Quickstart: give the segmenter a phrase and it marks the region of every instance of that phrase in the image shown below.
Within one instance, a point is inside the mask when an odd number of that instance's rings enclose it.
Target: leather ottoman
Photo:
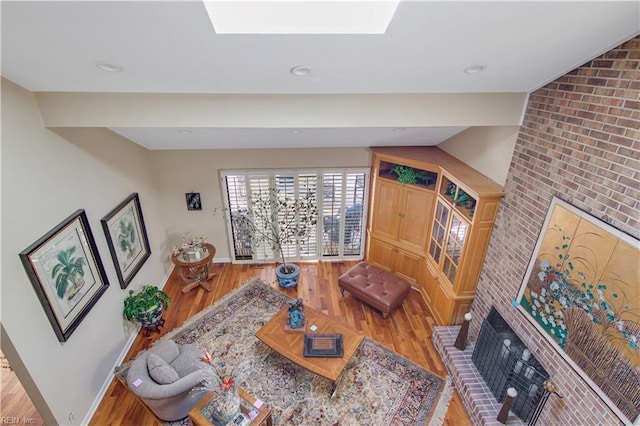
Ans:
[[[398,306],[408,294],[411,289],[411,285],[405,280],[378,267],[369,264],[363,261],[354,266],[344,274],[339,277],[338,284],[343,296],[345,290],[349,292],[355,298],[381,311],[383,318],[387,318],[390,312]]]

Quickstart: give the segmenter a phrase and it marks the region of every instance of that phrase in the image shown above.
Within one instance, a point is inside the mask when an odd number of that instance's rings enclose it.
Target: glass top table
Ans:
[[[216,252],[215,248],[212,244],[206,243],[204,248],[200,253],[200,258],[187,256],[183,254],[172,254],[171,259],[178,269],[180,275],[186,283],[181,292],[185,293],[197,287],[201,287],[208,291],[212,291],[209,281],[217,274],[210,272],[210,268],[211,262]]]
[[[273,422],[271,412],[266,404],[247,393],[243,388],[238,388],[241,403],[240,408],[242,413],[249,418],[254,417],[249,424],[253,426],[272,426]],[[212,407],[214,392],[209,392],[189,413],[189,418],[194,426],[206,426],[217,425],[213,415],[214,407]]]

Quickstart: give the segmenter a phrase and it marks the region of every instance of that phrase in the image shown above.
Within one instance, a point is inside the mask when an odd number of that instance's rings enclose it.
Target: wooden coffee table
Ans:
[[[274,350],[293,362],[318,375],[331,380],[334,384],[333,397],[337,388],[338,381],[346,365],[359,346],[364,336],[353,329],[335,320],[321,312],[305,306],[306,323],[304,332],[298,331],[290,331],[286,329],[288,314],[288,308],[284,307],[270,320],[256,332],[256,337]],[[343,335],[344,356],[340,357],[307,357],[303,356],[305,334],[334,334],[338,333]],[[314,332],[310,330],[311,325],[318,327]]]

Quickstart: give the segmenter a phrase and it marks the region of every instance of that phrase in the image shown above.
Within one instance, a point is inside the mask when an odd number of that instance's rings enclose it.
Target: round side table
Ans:
[[[185,293],[199,286],[208,291],[213,291],[208,281],[212,279],[216,274],[209,271],[210,264],[215,254],[216,250],[213,245],[206,243],[204,252],[202,258],[192,261],[187,259],[180,255],[172,254],[171,259],[178,269],[179,273],[186,283],[181,292]]]

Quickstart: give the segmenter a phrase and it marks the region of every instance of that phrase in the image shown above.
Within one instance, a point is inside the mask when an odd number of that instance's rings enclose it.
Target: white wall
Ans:
[[[190,232],[207,235],[209,242],[216,246],[216,253],[214,261],[230,261],[231,257],[224,218],[220,210],[223,206],[222,189],[219,179],[219,170],[259,168],[316,167],[328,168],[335,167],[369,167],[371,154],[368,148],[331,148],[329,149],[281,149],[245,150],[197,150],[175,151],[151,151],[158,186],[161,188],[161,202],[167,234],[167,246],[164,250],[168,253],[171,246],[181,242],[181,235]],[[186,207],[185,192],[201,192],[203,211],[188,211]],[[214,215],[216,207],[219,211]]]
[[[56,420],[59,424],[70,424],[69,414],[74,413],[75,423],[80,423],[90,409],[128,340],[121,322],[122,302],[126,292],[120,288],[99,220],[132,192],[139,192],[151,246],[152,254],[129,287],[144,283],[159,284],[166,272],[160,260],[165,237],[164,225],[159,214],[158,192],[153,183],[148,153],[140,147],[106,130],[85,129],[75,134],[79,139],[72,142],[44,128],[33,94],[7,80],[2,79],[2,226],[1,317],[3,326]],[[19,259],[18,254],[76,210],[85,208],[110,285],[66,343],[58,341]]]
[[[452,155],[485,175],[501,185],[505,184],[517,138],[519,126],[494,126],[492,127],[472,127],[454,136],[439,144],[438,147]]]

